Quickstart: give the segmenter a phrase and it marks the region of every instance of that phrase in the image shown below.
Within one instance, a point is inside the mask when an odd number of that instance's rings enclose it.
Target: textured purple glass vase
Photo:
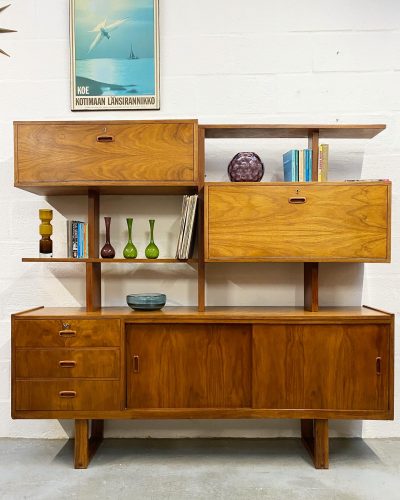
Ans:
[[[228,169],[228,173],[229,177],[232,182],[260,182],[264,174],[264,166],[259,156],[253,152],[240,152],[235,155],[229,164]]]

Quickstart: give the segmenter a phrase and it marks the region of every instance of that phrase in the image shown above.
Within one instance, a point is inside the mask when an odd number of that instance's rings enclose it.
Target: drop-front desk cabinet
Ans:
[[[86,308],[35,308],[12,316],[12,418],[75,419],[75,468],[85,468],[103,436],[103,419],[218,418],[295,418],[301,420],[301,436],[317,468],[328,468],[328,419],[393,419],[394,316],[370,307],[318,307],[318,262],[390,262],[391,183],[387,181],[284,183],[204,183],[206,140],[225,138],[305,138],[314,152],[313,179],[317,179],[318,140],[333,138],[372,138],[386,126],[382,125],[199,125],[196,120],[164,121],[106,122],[15,122],[15,186],[42,195],[88,195],[89,259],[51,259],[23,258],[28,262],[72,262],[86,267]],[[101,267],[116,262],[139,266],[144,260],[99,259],[99,207],[102,194],[179,194],[196,192],[199,196],[197,257],[188,261],[165,259],[146,262],[157,267],[165,262],[198,267],[198,307],[166,307],[156,312],[132,312],[128,307],[101,308]],[[212,273],[214,262],[304,262],[304,307],[207,307],[205,295],[206,273]]]

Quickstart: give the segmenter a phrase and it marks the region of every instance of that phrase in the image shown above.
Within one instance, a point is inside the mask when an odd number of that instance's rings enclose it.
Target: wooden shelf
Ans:
[[[25,184],[16,182],[15,187],[43,196],[76,195],[87,195],[89,191],[95,191],[102,195],[175,195],[192,194],[197,192],[197,182],[116,182],[111,181],[109,182],[85,183],[80,182],[34,183]]]
[[[351,186],[363,184],[391,184],[391,181],[387,179],[362,179],[358,180],[347,180],[329,181],[323,182],[319,181],[299,182],[289,182],[285,181],[275,182],[262,182],[264,181],[256,182],[205,182],[204,185],[207,186],[230,187],[243,185],[244,186],[285,186],[287,187],[300,185],[303,186],[309,186],[313,185],[322,186],[341,186],[346,185]]]
[[[133,311],[127,306],[119,307],[103,307],[96,311],[88,312],[84,308],[64,307],[39,307],[32,310],[23,311],[14,315],[20,317],[45,318],[49,316],[54,317],[88,318],[93,317],[121,318],[127,321],[172,321],[181,322],[186,321],[195,322],[214,321],[235,322],[280,321],[287,322],[291,320],[297,321],[301,320],[318,322],[325,321],[338,321],[341,317],[347,322],[351,320],[355,321],[368,319],[389,321],[392,316],[390,313],[365,306],[359,307],[321,307],[318,312],[305,311],[303,307],[288,306],[254,307],[241,306],[237,307],[225,307],[221,306],[209,307],[203,312],[199,312],[197,307],[185,306],[172,307],[168,306],[158,311]]]
[[[173,264],[189,264],[196,263],[199,261],[196,259],[188,259],[184,260],[172,259],[126,259],[125,258],[121,259],[117,258],[118,259],[86,258],[22,258],[22,262],[27,262],[36,263],[40,262],[45,263],[101,263],[110,264],[114,263],[145,264],[164,264],[168,263]]]
[[[374,137],[387,127],[383,124],[353,125],[331,125],[309,124],[270,124],[266,125],[258,124],[245,124],[215,125],[212,124],[208,125],[200,125],[199,128],[204,130],[205,134],[205,138],[213,138],[217,139],[222,138],[307,138],[314,132],[319,132],[319,138],[362,139],[370,139]]]

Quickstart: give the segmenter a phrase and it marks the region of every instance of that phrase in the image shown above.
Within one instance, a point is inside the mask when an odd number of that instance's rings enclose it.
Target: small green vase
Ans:
[[[128,241],[123,251],[123,254],[124,258],[129,259],[133,259],[137,257],[137,250],[135,246],[132,241],[132,225],[133,219],[131,218],[127,218],[126,221],[127,221],[128,231]]]
[[[150,242],[146,248],[145,250],[145,254],[146,258],[150,259],[154,259],[158,258],[159,254],[159,250],[155,243],[154,242],[154,226],[155,220],[149,220],[150,228]]]

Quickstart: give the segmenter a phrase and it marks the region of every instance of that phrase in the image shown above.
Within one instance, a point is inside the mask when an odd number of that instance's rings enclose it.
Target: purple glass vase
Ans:
[[[260,182],[264,174],[264,166],[259,156],[253,152],[240,152],[235,155],[229,164],[228,169],[228,173],[229,177],[232,182]]]
[[[105,244],[101,250],[101,257],[104,258],[114,258],[115,256],[115,251],[113,247],[110,242],[110,231],[111,217],[104,217],[106,230],[106,240]]]

